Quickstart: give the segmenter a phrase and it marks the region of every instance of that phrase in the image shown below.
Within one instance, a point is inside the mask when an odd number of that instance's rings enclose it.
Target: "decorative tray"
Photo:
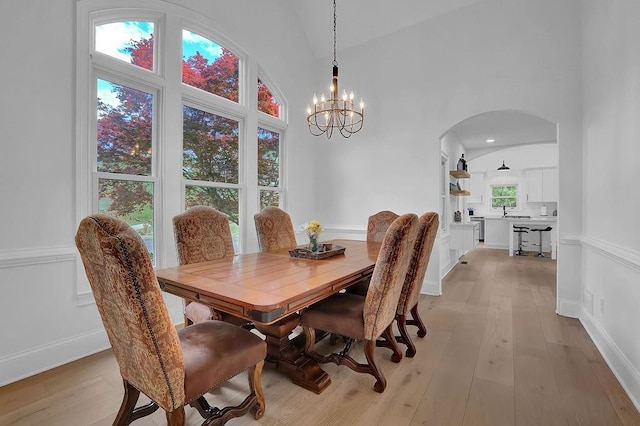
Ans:
[[[323,259],[345,253],[346,248],[342,246],[336,245],[330,250],[319,252],[313,252],[307,249],[308,248],[298,247],[289,251],[290,257],[313,259],[317,260],[319,259]]]

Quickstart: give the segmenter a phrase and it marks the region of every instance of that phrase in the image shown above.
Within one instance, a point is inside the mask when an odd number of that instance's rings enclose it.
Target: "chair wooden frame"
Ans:
[[[348,293],[338,293],[308,308],[302,312],[301,322],[305,337],[305,353],[319,363],[333,363],[346,366],[355,371],[372,375],[376,379],[374,390],[381,393],[385,390],[387,381],[375,359],[374,352],[377,338],[382,337],[393,351],[392,362],[400,362],[402,356],[393,333],[393,324],[400,294],[404,283],[411,254],[418,229],[418,217],[413,214],[406,214],[395,220],[388,229],[383,241],[371,279],[370,290],[365,297]],[[341,352],[323,355],[315,351],[316,334],[314,322],[319,321],[324,324],[321,328],[327,332],[344,336],[345,346]],[[358,335],[350,336],[346,335],[340,315],[345,311],[336,311],[342,306],[354,307],[356,313],[362,308],[363,322],[354,328],[363,327]],[[364,351],[367,364],[358,363],[347,354],[356,338],[364,340]],[[356,317],[351,316],[344,319],[358,321]]]

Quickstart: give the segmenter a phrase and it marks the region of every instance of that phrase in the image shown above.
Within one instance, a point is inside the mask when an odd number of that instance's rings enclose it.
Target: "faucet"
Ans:
[[[503,217],[507,215],[506,211],[506,207],[504,204],[503,206]]]

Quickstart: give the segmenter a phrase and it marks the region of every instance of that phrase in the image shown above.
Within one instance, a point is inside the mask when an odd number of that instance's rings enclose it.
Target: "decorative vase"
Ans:
[[[309,250],[313,252],[317,252],[319,251],[319,247],[318,242],[319,234],[314,233],[310,233],[312,234],[309,234]]]

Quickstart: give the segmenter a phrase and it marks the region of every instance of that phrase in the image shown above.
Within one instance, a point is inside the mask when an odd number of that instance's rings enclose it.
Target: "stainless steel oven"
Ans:
[[[480,223],[479,224],[479,241],[484,242],[484,228],[485,224],[484,217],[475,216],[471,216],[470,219],[471,221]]]

